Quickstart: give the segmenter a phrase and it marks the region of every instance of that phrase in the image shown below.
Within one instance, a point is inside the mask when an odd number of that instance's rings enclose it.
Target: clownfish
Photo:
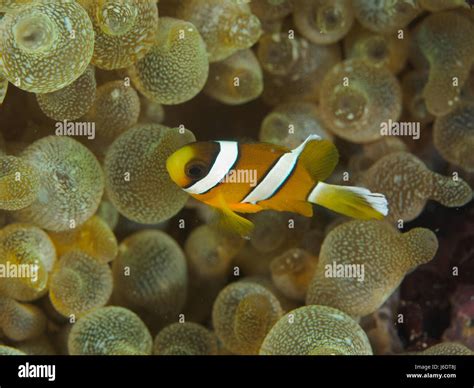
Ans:
[[[227,227],[247,237],[253,227],[253,223],[236,213],[253,213],[268,209],[293,212],[309,217],[313,215],[313,204],[317,204],[344,215],[359,219],[381,219],[388,214],[388,206],[385,196],[361,187],[339,186],[322,182],[329,177],[338,163],[339,155],[334,143],[311,134],[303,143],[293,150],[269,143],[242,144],[235,141],[213,141],[189,143],[176,151],[167,159],[166,166],[171,179],[188,194],[218,210],[222,226]]]

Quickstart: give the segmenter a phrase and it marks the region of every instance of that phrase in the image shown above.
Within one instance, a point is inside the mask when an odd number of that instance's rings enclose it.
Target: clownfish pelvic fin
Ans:
[[[220,206],[214,208],[218,212],[216,226],[230,232],[238,233],[241,236],[246,239],[249,239],[251,233],[254,228],[254,224],[249,220],[239,215],[232,210],[228,205],[224,198],[219,193],[218,200]]]

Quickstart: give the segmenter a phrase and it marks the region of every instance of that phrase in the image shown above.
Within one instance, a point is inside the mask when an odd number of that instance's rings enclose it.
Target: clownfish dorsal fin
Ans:
[[[254,227],[254,224],[249,220],[239,215],[232,210],[225,201],[221,194],[219,194],[219,205],[221,206],[215,208],[218,212],[217,226],[224,229],[224,230],[237,233],[244,238],[249,239],[250,234]]]
[[[282,154],[291,152],[292,150],[284,146],[272,143],[265,142],[261,142],[259,143],[246,143],[246,145],[250,145],[253,149],[253,150],[257,152],[262,151],[266,152],[270,151],[277,154]]]
[[[329,177],[338,163],[339,155],[336,147],[331,141],[317,137],[313,139],[310,135],[302,145],[304,148],[301,152],[299,160],[316,183],[317,182],[322,181]]]

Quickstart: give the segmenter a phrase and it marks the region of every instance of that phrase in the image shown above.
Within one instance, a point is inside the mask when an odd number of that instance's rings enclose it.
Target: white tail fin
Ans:
[[[358,219],[381,219],[388,214],[388,204],[384,194],[372,193],[368,189],[360,187],[342,186],[332,185],[321,182],[319,182],[307,197],[307,201],[320,205],[339,213]]]

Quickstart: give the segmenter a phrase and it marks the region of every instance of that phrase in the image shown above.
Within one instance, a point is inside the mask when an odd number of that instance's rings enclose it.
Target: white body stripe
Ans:
[[[237,142],[231,141],[217,141],[220,146],[219,152],[210,170],[206,176],[193,184],[193,185],[183,190],[191,194],[201,194],[207,192],[223,180],[226,175],[234,165],[238,157],[238,146]]]
[[[264,178],[240,203],[250,203],[255,204],[260,201],[270,198],[286,180],[295,167],[301,153],[309,141],[321,139],[318,135],[309,135],[305,141],[292,151],[282,155],[272,169],[268,172]]]
[[[338,186],[337,188],[340,190],[344,190],[353,192],[360,195],[371,207],[380,213],[385,216],[388,214],[388,203],[384,195],[379,193],[373,193],[369,190],[365,188],[360,187],[348,186]],[[308,196],[307,199],[308,202],[317,203],[318,196],[320,195],[321,191],[324,191],[329,185],[323,182],[319,182],[313,189]]]

